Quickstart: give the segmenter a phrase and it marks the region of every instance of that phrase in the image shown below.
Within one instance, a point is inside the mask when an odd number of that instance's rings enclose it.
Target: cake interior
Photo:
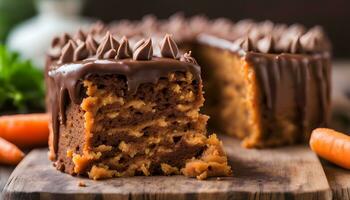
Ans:
[[[251,140],[256,140],[260,135],[258,126],[261,124],[258,121],[258,112],[257,105],[253,103],[257,97],[257,93],[254,72],[241,56],[235,53],[209,46],[201,45],[195,52],[195,56],[203,69],[204,88],[206,101],[204,107],[204,112],[210,116],[209,125],[210,129],[223,133],[229,134],[245,140],[246,144]]]
[[[177,72],[169,74],[167,78],[162,78],[155,84],[151,83],[141,84],[135,94],[129,93],[126,78],[121,75],[91,75],[83,81],[85,97],[80,105],[69,104],[66,110],[67,117],[72,124],[61,125],[62,139],[59,140],[59,158],[68,158],[58,162],[58,168],[72,174],[86,174],[93,179],[126,176],[160,174],[168,175],[175,174],[183,174],[200,178],[205,178],[212,175],[227,175],[230,169],[227,165],[227,159],[221,148],[221,144],[215,136],[206,137],[206,122],[208,117],[199,113],[200,108],[204,102],[201,85],[190,72]],[[69,137],[74,134],[79,136],[74,139]]]

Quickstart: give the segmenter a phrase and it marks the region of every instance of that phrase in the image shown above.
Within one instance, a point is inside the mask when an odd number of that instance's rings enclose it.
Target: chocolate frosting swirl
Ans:
[[[113,36],[109,33],[111,32],[107,32],[101,43],[98,48],[96,54],[97,58],[110,58],[112,57],[108,57],[112,55],[110,50],[112,49],[116,52],[119,47],[119,42],[115,40]],[[115,56],[114,54],[113,58]],[[106,54],[107,53],[109,54]]]
[[[120,59],[131,58],[132,56],[132,51],[131,51],[129,43],[127,38],[124,36],[121,40],[120,46],[119,46],[116,57],[114,58],[116,59]]]
[[[98,46],[98,44],[94,39],[92,35],[88,35],[86,41],[86,47],[90,54],[92,55],[96,54]]]
[[[288,50],[292,53],[304,53],[303,48],[300,42],[300,37],[297,37],[293,39],[290,44],[290,50]]]
[[[161,44],[161,51],[160,49],[161,55],[162,57],[171,58],[177,59],[179,56],[179,50],[177,45],[173,39],[170,34],[166,34]]]
[[[265,53],[273,52],[274,46],[274,41],[272,36],[270,35],[267,36],[263,38],[258,41],[257,42],[257,48],[260,52]]]
[[[85,41],[86,40],[86,36],[84,32],[83,32],[80,28],[74,37],[75,40]]]
[[[87,48],[86,49],[86,44],[85,42],[81,42],[75,50],[74,52],[74,56],[73,61],[77,61],[82,60],[88,57],[89,56],[89,52]]]
[[[61,56],[60,57],[58,61],[58,63],[62,64],[64,63],[73,62],[74,58],[75,45],[73,41],[72,40],[68,40],[70,41],[63,47]]]
[[[145,41],[144,40],[140,42],[137,43],[137,47],[135,49],[133,57],[134,60],[150,60],[152,57],[153,53],[153,49],[152,42],[151,38],[150,38]]]
[[[115,49],[111,49],[107,51],[103,56],[104,59],[113,59],[117,54],[116,50]]]
[[[247,52],[252,51],[253,49],[253,47],[251,39],[248,37],[244,37],[246,38],[240,38],[235,41],[234,44],[238,45],[240,48]]]

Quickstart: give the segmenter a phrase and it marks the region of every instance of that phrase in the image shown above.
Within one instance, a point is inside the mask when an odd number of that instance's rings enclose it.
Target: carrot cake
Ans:
[[[204,102],[202,88],[201,69],[190,53],[181,54],[177,45],[170,35],[166,35],[159,43],[158,55],[154,51],[152,38],[138,40],[132,51],[128,38],[124,37],[117,38],[108,32],[99,40],[93,33],[86,33],[79,31],[75,37],[66,34],[59,38],[54,39],[46,67],[47,96],[48,111],[52,113],[52,124],[49,142],[50,148],[50,157],[54,162],[57,169],[73,175],[85,175],[93,179],[142,175],[165,175],[182,174],[186,176],[202,179],[213,176],[228,176],[232,173],[221,143],[215,134],[207,136],[206,123],[209,117],[199,112]]]

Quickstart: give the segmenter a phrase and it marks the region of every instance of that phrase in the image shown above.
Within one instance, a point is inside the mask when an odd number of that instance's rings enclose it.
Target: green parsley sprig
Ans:
[[[35,67],[29,60],[24,60],[20,58],[19,54],[14,52],[10,52],[4,45],[0,45],[0,114],[9,113],[22,113],[42,111],[44,110],[44,79],[43,72]]]

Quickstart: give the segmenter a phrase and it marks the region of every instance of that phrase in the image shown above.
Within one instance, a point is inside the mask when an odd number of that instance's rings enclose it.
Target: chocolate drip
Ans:
[[[174,40],[172,39],[171,35],[167,34],[166,35],[163,40],[161,46],[161,53],[162,57],[171,58],[177,59],[179,56],[179,52],[178,47]]]
[[[152,41],[150,38],[146,40],[147,41],[139,42],[137,43],[137,47],[135,49],[133,57],[134,60],[150,60],[152,58],[153,52]]]
[[[76,104],[80,104],[82,99],[79,81],[85,79],[87,75],[94,74],[102,75],[109,74],[117,74],[126,76],[128,87],[128,91],[131,95],[135,94],[139,86],[144,83],[157,83],[160,78],[167,77],[170,72],[186,72],[188,71],[192,73],[197,81],[201,81],[200,72],[200,66],[186,62],[182,62],[174,59],[153,57],[152,60],[146,61],[137,61],[130,59],[118,60],[120,61],[108,60],[101,61],[97,60],[88,60],[81,62],[64,65],[56,69],[49,71],[48,73],[50,80],[50,88],[51,94],[50,98],[52,103],[52,114],[54,138],[54,149],[57,154],[59,122],[65,123],[65,107],[68,103],[68,100]]]
[[[262,108],[270,110],[271,115],[266,117],[271,119],[275,119],[286,113],[285,110],[286,104],[290,104],[294,102],[296,108],[298,112],[297,121],[298,125],[305,131],[311,131],[306,129],[310,114],[310,105],[314,102],[319,102],[318,121],[322,124],[326,125],[328,121],[330,101],[330,88],[328,88],[330,75],[330,65],[328,55],[305,56],[298,55],[284,54],[277,55],[256,53],[251,52],[246,54],[246,61],[254,67],[257,80],[261,90],[260,94],[262,99]],[[316,87],[318,97],[310,97],[311,85],[308,84],[313,82],[315,83],[313,87]],[[290,100],[294,97],[295,101]]]
[[[115,50],[115,53],[119,47],[119,44],[109,32],[107,32],[107,33],[103,39],[97,50],[96,54],[97,58],[104,58],[109,56],[107,55],[105,55],[108,51],[110,55],[110,50],[113,49]],[[115,56],[114,54],[113,58]]]
[[[124,36],[121,40],[121,41],[120,45],[118,49],[117,56],[116,55],[115,59],[120,59],[131,58],[132,56],[132,52],[130,48],[129,43],[126,37]]]
[[[63,47],[62,52],[62,54],[59,59],[58,63],[63,64],[61,63],[65,63],[72,62],[74,60],[74,56],[75,46],[74,42],[71,40]]]

